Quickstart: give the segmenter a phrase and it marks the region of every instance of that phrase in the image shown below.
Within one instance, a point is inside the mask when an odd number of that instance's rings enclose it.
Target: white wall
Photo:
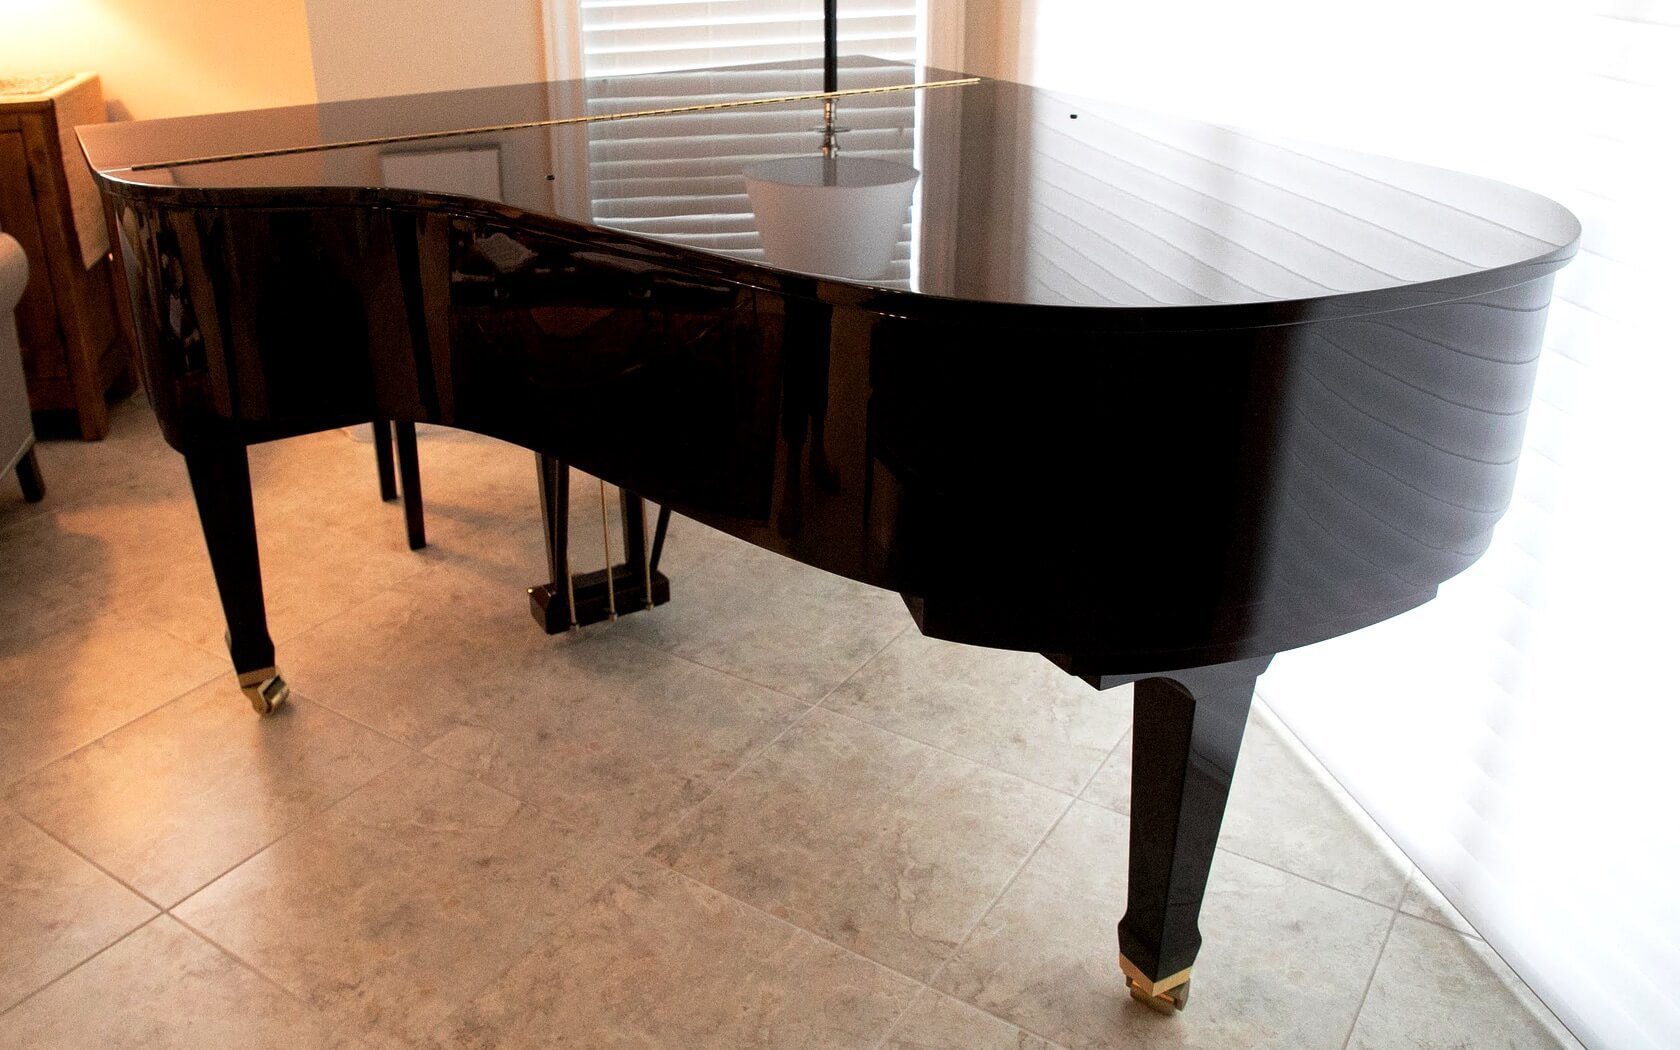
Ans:
[[[543,0],[307,0],[309,38],[314,60],[315,89],[322,101],[546,80],[543,29]]]

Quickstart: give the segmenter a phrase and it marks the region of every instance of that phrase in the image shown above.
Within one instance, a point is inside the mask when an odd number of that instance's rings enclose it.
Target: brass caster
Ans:
[[[1131,997],[1158,1012],[1169,1015],[1184,1009],[1188,1000],[1192,969],[1188,968],[1159,980],[1151,980],[1122,955],[1119,960]]]
[[[1151,995],[1128,980],[1128,987],[1132,997],[1157,1012],[1168,1015],[1184,1009],[1188,999],[1190,985],[1188,981],[1162,993]]]
[[[240,688],[257,714],[266,715],[273,713],[289,696],[289,688],[274,666],[240,674],[238,680]]]

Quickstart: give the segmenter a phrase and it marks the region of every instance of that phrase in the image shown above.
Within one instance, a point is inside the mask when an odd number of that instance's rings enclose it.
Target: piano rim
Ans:
[[[595,250],[622,246],[642,257],[687,272],[774,294],[794,296],[900,318],[961,325],[1026,324],[1052,331],[1123,334],[1212,332],[1287,326],[1373,316],[1481,297],[1543,279],[1563,268],[1577,253],[1582,236],[1578,218],[1554,202],[1575,224],[1569,242],[1525,260],[1428,281],[1304,298],[1172,306],[1109,306],[1008,302],[884,288],[840,278],[784,270],[767,263],[733,258],[674,242],[461,195],[383,187],[217,187],[162,185],[120,179],[116,169],[94,172],[104,195],[134,207],[202,212],[210,210],[291,211],[337,208],[397,210],[502,224],[513,230],[571,240]]]

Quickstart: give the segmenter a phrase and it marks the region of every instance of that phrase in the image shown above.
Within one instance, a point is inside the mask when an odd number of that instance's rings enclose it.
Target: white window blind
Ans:
[[[1308,0],[1259,5],[1217,0],[1120,7],[1026,0],[1020,22],[1023,78],[1072,91],[1472,171],[1544,192],[1574,209],[1585,227],[1580,256],[1559,275],[1513,504],[1486,556],[1422,609],[1360,633],[1278,657],[1259,693],[1588,1046],[1618,1048],[1680,1047],[1680,773],[1675,772],[1680,710],[1672,651],[1680,631],[1680,341],[1673,318],[1679,285],[1680,5],[1670,0],[1428,0],[1367,6]],[[1087,265],[1056,241],[1073,235],[1057,217],[1084,164],[1053,149],[1040,162],[1051,177],[1039,215],[1046,258],[1060,266]],[[1155,41],[1111,62],[1114,40]]]
[[[604,122],[589,127],[588,161],[591,207],[597,222],[620,229],[669,238],[749,259],[763,256],[740,172],[753,161],[816,153],[820,139],[814,128],[820,110],[813,106],[753,107],[700,115]],[[591,112],[654,108],[678,102],[685,92],[771,94],[788,89],[786,79],[762,69],[693,73],[686,76],[634,76],[655,71],[711,69],[799,59],[820,61],[823,51],[822,3],[818,0],[583,0],[576,9],[575,28]],[[921,0],[869,0],[839,5],[839,54],[885,60],[872,65],[849,65],[843,87],[906,84],[923,51]],[[846,98],[838,108],[842,149],[846,156],[875,157],[915,166],[915,92]],[[909,279],[913,230],[906,222],[891,267],[877,284],[902,284]],[[682,134],[669,134],[675,121]]]
[[[748,64],[799,58],[822,58],[822,0],[583,0],[579,5],[579,30],[586,75],[593,77],[657,71]],[[839,4],[839,50],[842,55],[861,54],[913,63],[921,56],[917,0],[856,0]]]

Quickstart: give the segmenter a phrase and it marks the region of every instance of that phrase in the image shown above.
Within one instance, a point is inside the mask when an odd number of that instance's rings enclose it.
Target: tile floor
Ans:
[[[104,444],[44,443],[48,501],[30,507],[0,478],[0,1047],[234,1046],[1479,1047],[1575,1045],[1551,1017],[1261,708],[1253,718],[1204,912],[1206,938],[1189,1011],[1163,1018],[1128,1001],[1113,959],[1127,848],[1129,694],[1090,691],[1035,657],[962,648],[920,637],[896,597],[800,567],[679,519],[667,551],[674,603],[570,638],[544,638],[527,616],[522,589],[541,572],[533,471],[528,453],[473,436],[431,430],[421,440],[431,548],[407,552],[398,508],[379,502],[366,437],[336,431],[253,450],[270,613],[294,702],[259,722],[236,691],[219,644],[222,626],[184,475],[140,401],[127,403]],[[575,480],[579,551],[598,550],[593,483]]]

